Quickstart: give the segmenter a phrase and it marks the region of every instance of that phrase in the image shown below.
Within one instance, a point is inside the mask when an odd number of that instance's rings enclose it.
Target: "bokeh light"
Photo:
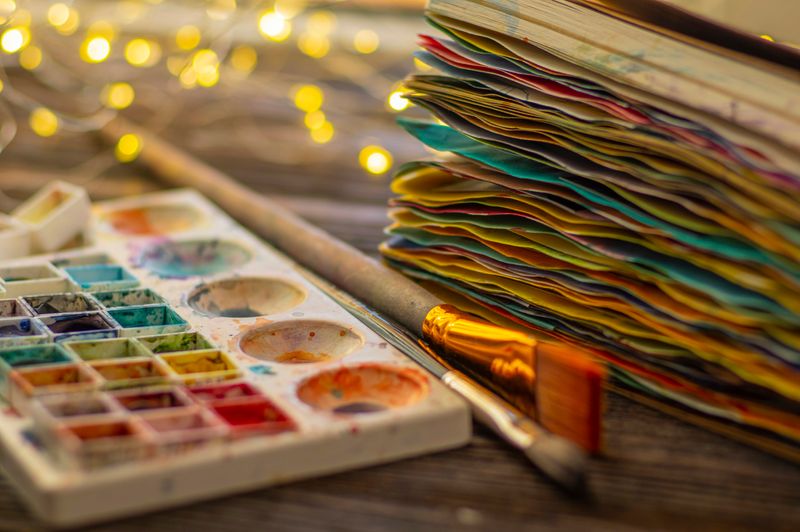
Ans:
[[[142,141],[138,135],[131,133],[121,136],[117,143],[115,150],[115,157],[121,162],[130,162],[135,160],[139,155],[143,146]]]
[[[192,50],[198,46],[201,40],[201,32],[196,26],[190,25],[185,25],[178,29],[175,40],[178,47],[182,50],[188,51]]]
[[[27,27],[21,26],[17,26],[5,30],[0,38],[0,46],[4,52],[11,54],[22,50],[30,41],[30,33]]]
[[[29,124],[34,133],[42,137],[50,137],[58,132],[60,125],[58,117],[50,110],[44,107],[38,107],[32,111],[29,117]]]
[[[42,50],[39,47],[31,45],[22,50],[19,55],[19,63],[21,67],[27,70],[36,70],[41,64],[43,56]]]
[[[378,50],[380,43],[380,39],[378,35],[375,31],[368,29],[362,29],[355,34],[353,42],[353,46],[356,51],[363,54],[371,54]]]
[[[99,63],[104,61],[110,56],[111,46],[109,41],[106,37],[100,36],[96,36],[85,40],[81,48],[81,58],[88,63]]]
[[[258,22],[258,28],[261,35],[268,39],[278,42],[286,40],[291,35],[291,22],[278,12],[272,11],[267,11],[260,16]]]
[[[135,98],[135,92],[132,86],[125,82],[118,82],[107,85],[104,89],[101,98],[103,104],[110,108],[121,110],[130,106],[133,102]]]
[[[319,110],[322,106],[324,99],[324,93],[321,88],[315,85],[304,85],[294,89],[294,102],[297,108],[308,113],[309,113]]]
[[[359,163],[368,173],[375,175],[385,174],[390,168],[392,164],[392,155],[384,148],[377,145],[370,145],[363,148],[359,154]]]
[[[125,59],[131,65],[139,67],[147,67],[152,66],[160,60],[161,54],[161,47],[157,42],[141,38],[135,38],[127,43],[124,52]]]

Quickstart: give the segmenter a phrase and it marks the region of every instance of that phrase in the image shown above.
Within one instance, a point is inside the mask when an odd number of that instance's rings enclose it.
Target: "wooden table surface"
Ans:
[[[343,530],[551,530],[725,529],[800,530],[800,467],[733,442],[612,394],[609,398],[606,420],[607,453],[591,462],[590,498],[573,501],[539,476],[522,457],[487,431],[478,427],[470,446],[456,450],[233,496],[99,526],[95,530]],[[386,222],[385,203],[389,195],[387,178],[368,177],[356,166],[352,144],[364,141],[361,137],[342,138],[323,156],[285,162],[270,160],[230,139],[241,134],[241,123],[219,119],[210,128],[187,110],[185,118],[164,129],[164,136],[256,189],[269,194],[307,218],[373,255]],[[116,166],[110,153],[88,135],[66,134],[50,140],[34,137],[22,126],[18,139],[0,158],[0,209],[6,209],[53,177],[84,181],[95,199],[142,192],[160,187],[145,170],[134,165]],[[37,524],[26,511],[8,480],[0,476],[0,530],[36,530]],[[369,130],[402,161],[420,155],[419,148],[384,119]],[[296,128],[283,132],[278,125],[257,132],[268,152],[269,136],[285,140]],[[186,110],[195,103],[190,95]]]

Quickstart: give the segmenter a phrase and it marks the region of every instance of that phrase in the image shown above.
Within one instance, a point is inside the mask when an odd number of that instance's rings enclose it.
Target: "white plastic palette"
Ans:
[[[179,191],[98,205],[94,209],[94,248],[0,263],[0,394],[11,402],[0,415],[0,463],[36,514],[49,524],[73,526],[459,446],[469,441],[471,426],[467,405],[297,273],[294,263],[256,239],[195,192]]]

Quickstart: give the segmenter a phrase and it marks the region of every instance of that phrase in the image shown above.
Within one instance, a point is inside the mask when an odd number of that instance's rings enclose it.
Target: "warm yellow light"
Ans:
[[[313,85],[304,85],[297,88],[294,92],[294,102],[297,107],[306,113],[310,113],[319,110],[322,106],[324,99],[324,93],[320,87]]]
[[[160,59],[161,53],[160,45],[154,41],[140,38],[135,38],[127,43],[124,52],[125,59],[131,65],[139,67],[146,67],[154,65]]]
[[[32,130],[38,135],[44,137],[49,137],[55,134],[59,128],[59,119],[53,112],[46,108],[42,107],[38,107],[32,111],[29,117],[29,124]]]
[[[183,50],[191,50],[198,46],[201,40],[201,35],[200,31],[197,27],[190,25],[185,25],[178,30],[176,34],[176,43],[179,48]]]
[[[277,13],[287,19],[293,18],[300,14],[306,6],[307,2],[306,0],[275,0],[274,8]]]
[[[310,130],[310,135],[313,141],[320,144],[324,144],[330,142],[334,135],[334,128],[331,122],[326,121],[318,128]]]
[[[30,11],[18,7],[14,12],[11,18],[15,25],[30,27],[32,20],[32,16]]]
[[[182,57],[178,56],[169,56],[166,61],[167,68],[170,73],[174,76],[180,76],[181,73],[186,65],[186,59]]]
[[[259,32],[266,38],[278,42],[286,40],[291,35],[291,22],[280,14],[274,11],[265,11],[260,17],[258,23]]]
[[[4,84],[1,79],[0,82],[0,92],[1,94],[4,88]]]
[[[230,63],[233,68],[239,72],[248,73],[252,72],[257,64],[258,59],[258,55],[255,49],[247,45],[240,45],[233,50],[230,57]]]
[[[404,97],[402,90],[396,90],[391,93],[388,98],[388,104],[391,109],[395,111],[402,111],[409,107],[411,103],[408,99]]]
[[[192,67],[197,70],[207,66],[218,66],[219,60],[216,52],[210,49],[201,49],[194,53],[192,60]]]
[[[369,54],[374,52],[378,49],[380,42],[379,36],[374,30],[364,29],[357,32],[354,38],[353,45],[356,51],[363,54]]]
[[[100,20],[91,24],[87,30],[87,35],[93,37],[102,37],[110,42],[116,39],[116,30],[113,24],[107,21]]]
[[[191,67],[184,68],[182,72],[180,73],[179,80],[182,86],[187,89],[194,88],[197,84],[197,74],[195,69]]]
[[[43,55],[41,49],[36,46],[28,46],[19,54],[19,63],[21,67],[27,70],[34,70],[40,66]]]
[[[66,20],[58,26],[55,26],[58,32],[63,35],[72,35],[79,27],[80,22],[80,18],[78,12],[74,9],[68,7],[68,14]]]
[[[68,22],[70,14],[70,7],[63,3],[56,3],[51,5],[47,13],[47,19],[50,24],[55,27],[60,27]]]
[[[211,87],[215,85],[219,80],[219,69],[216,67],[210,67],[205,67],[197,71],[197,84],[204,87]]]
[[[326,116],[321,110],[317,110],[312,112],[307,113],[304,119],[304,123],[309,129],[313,130],[321,128],[326,122]]]
[[[336,24],[336,17],[332,12],[324,10],[319,10],[310,15],[306,23],[306,28],[310,33],[321,34],[328,34],[333,30]]]
[[[327,55],[330,49],[330,40],[324,35],[308,32],[304,32],[298,40],[298,48],[305,54],[313,58],[319,59]]]
[[[386,173],[392,165],[392,155],[384,148],[377,145],[370,145],[363,148],[359,154],[359,162],[361,166],[371,174],[378,175]]]
[[[30,41],[30,33],[27,27],[21,26],[20,26],[7,29],[0,38],[0,46],[3,50],[5,52],[10,54],[18,52],[27,46]]]
[[[130,162],[136,159],[140,153],[142,148],[142,141],[137,135],[131,133],[121,136],[116,146],[115,151],[116,158],[121,162]]]
[[[236,10],[237,6],[236,0],[212,0],[206,10],[207,15],[213,20],[225,20],[229,18],[232,13]]]
[[[204,87],[210,87],[216,84],[219,80],[219,60],[217,55],[213,50],[207,49],[201,49],[194,53],[192,60],[191,68],[185,69],[181,76],[181,83],[187,88],[192,86],[196,83]],[[194,73],[191,74],[186,72],[190,70]]]
[[[5,24],[10,20],[16,9],[16,2],[13,0],[0,0],[0,24]]]
[[[130,84],[123,82],[111,83],[105,87],[101,96],[102,102],[108,107],[116,109],[124,109],[130,106],[133,102],[135,98],[135,92],[133,88]]]
[[[775,42],[775,39],[771,36],[767,34],[762,34],[764,35],[760,35],[761,38],[771,42]]]
[[[111,48],[109,40],[104,37],[99,36],[85,40],[81,49],[81,56],[84,61],[91,63],[99,63],[105,61],[109,56]]]

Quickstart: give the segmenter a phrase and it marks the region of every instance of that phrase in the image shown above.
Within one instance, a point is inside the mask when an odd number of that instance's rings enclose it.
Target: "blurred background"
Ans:
[[[414,68],[415,35],[424,29],[423,0],[356,0],[342,1],[278,0],[257,1],[239,0],[0,0],[0,211],[8,211],[51,179],[64,179],[87,187],[94,200],[146,192],[159,186],[146,169],[135,162],[141,144],[135,135],[124,135],[116,146],[103,145],[95,132],[118,113],[170,141],[204,161],[281,202],[335,234],[372,253],[381,239],[390,173],[397,162],[420,157],[423,149],[394,125],[395,114],[410,105],[400,94],[402,78]]]

